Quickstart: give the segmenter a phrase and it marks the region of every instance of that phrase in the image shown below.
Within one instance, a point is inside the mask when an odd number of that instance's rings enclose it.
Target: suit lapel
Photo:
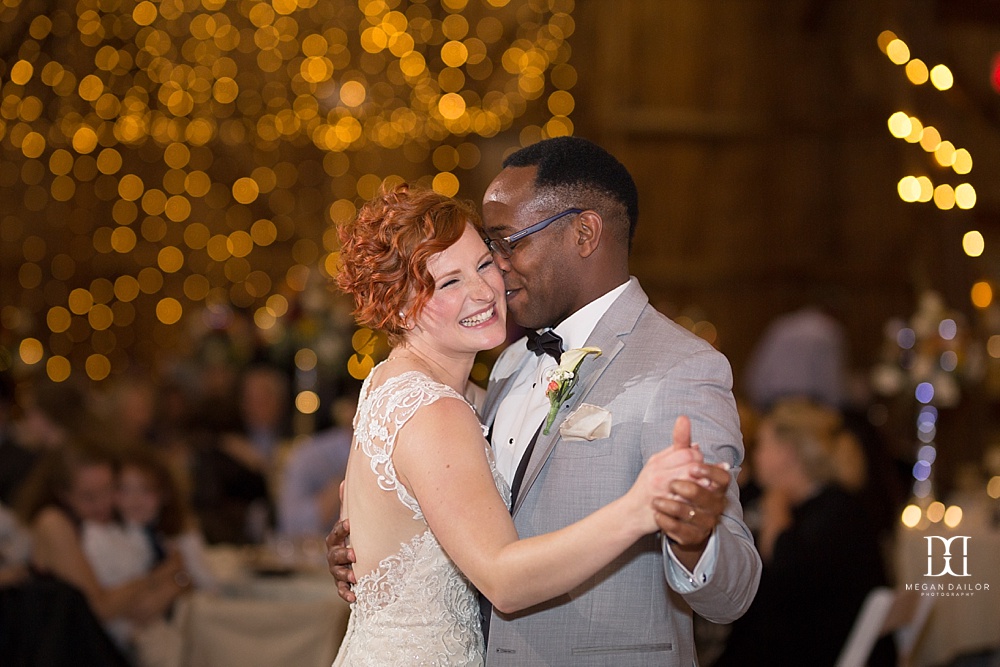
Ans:
[[[625,346],[625,338],[633,329],[643,309],[648,302],[648,298],[639,285],[634,277],[631,284],[602,317],[586,342],[586,346],[593,346],[602,349],[601,357],[587,356],[579,368],[578,380],[570,398],[557,415],[548,435],[539,432],[535,447],[528,464],[512,514],[516,514],[559,439],[559,426],[566,416],[580,405],[614,359]]]
[[[492,379],[489,385],[481,417],[483,423],[491,429],[500,404],[517,377],[522,366],[533,354],[524,349],[520,351],[511,350],[511,358],[502,357],[498,360],[497,365],[503,364],[506,375]],[[524,346],[520,342],[516,342],[511,345],[519,345]]]

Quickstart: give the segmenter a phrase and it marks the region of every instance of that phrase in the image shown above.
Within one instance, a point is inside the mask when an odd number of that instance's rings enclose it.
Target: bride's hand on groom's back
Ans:
[[[356,561],[353,549],[347,546],[347,538],[350,532],[349,519],[344,519],[337,522],[326,538],[327,558],[329,570],[336,580],[339,596],[349,603],[353,603],[356,599],[351,589],[351,585],[356,583],[352,564]]]

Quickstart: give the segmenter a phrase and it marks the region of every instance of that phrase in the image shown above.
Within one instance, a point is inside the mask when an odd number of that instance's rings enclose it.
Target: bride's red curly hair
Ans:
[[[467,223],[480,230],[483,224],[473,206],[430,190],[414,188],[403,184],[381,190],[375,198],[363,205],[354,219],[338,228],[340,244],[340,269],[336,277],[338,287],[354,298],[356,320],[360,325],[386,332],[392,345],[401,341],[406,332],[406,320],[416,318],[434,291],[434,280],[427,268],[428,258],[452,246],[463,234]]]

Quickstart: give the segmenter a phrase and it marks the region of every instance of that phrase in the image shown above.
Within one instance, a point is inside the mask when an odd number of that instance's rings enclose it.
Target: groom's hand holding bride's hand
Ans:
[[[670,494],[666,497],[654,499],[655,520],[661,530],[671,541],[671,549],[684,566],[691,570],[696,566],[720,517],[726,506],[726,492],[730,479],[729,467],[726,463],[708,464],[702,460],[689,467],[689,474],[683,478],[674,479],[669,486]],[[685,450],[696,449],[698,445],[692,445],[690,420],[684,415],[676,420],[673,432],[673,440],[668,450]]]

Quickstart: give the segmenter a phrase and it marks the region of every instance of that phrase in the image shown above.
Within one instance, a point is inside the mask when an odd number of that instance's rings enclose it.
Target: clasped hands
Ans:
[[[726,505],[726,492],[730,479],[729,467],[727,463],[707,464],[701,451],[691,440],[691,425],[688,417],[682,416],[676,420],[673,431],[672,443],[661,455],[665,458],[659,472],[666,475],[659,480],[667,487],[665,495],[653,499],[654,519],[661,532],[669,538],[674,555],[690,570],[694,569]],[[339,595],[348,602],[355,602],[350,586],[357,582],[351,565],[355,562],[354,550],[347,546],[347,538],[350,532],[349,519],[344,519],[337,522],[326,539],[328,566],[337,583]]]
[[[691,425],[688,416],[679,416],[674,425],[672,443],[665,451],[673,463],[673,476],[667,485],[668,495],[653,500],[656,522],[661,532],[670,540],[673,553],[684,566],[691,570],[696,566],[720,517],[726,506],[726,492],[730,480],[729,463],[707,464],[699,447],[691,442]]]

